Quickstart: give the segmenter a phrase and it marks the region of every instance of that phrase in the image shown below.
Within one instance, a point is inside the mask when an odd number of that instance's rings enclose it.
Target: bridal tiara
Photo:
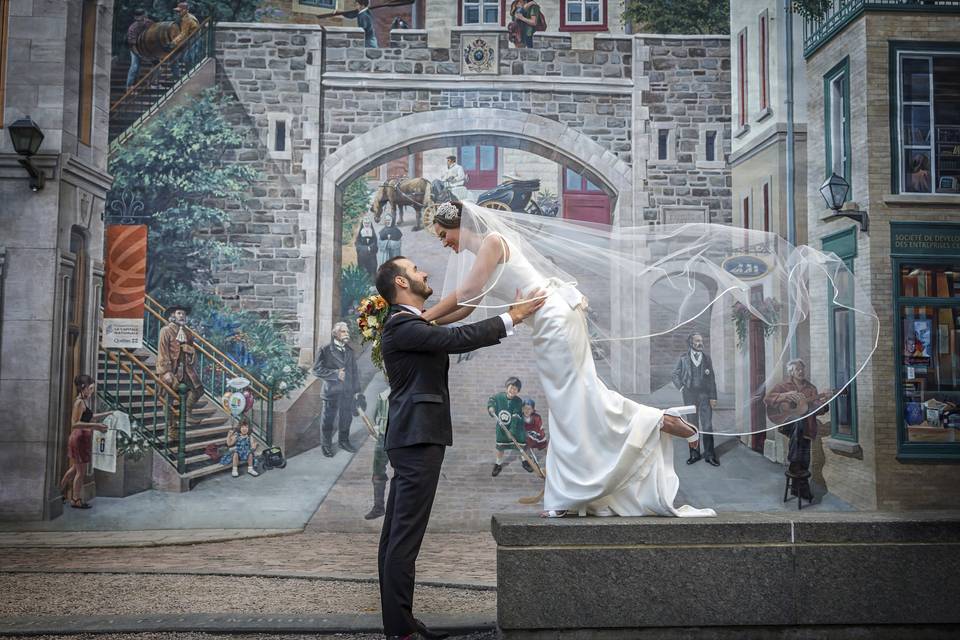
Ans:
[[[460,213],[456,206],[449,202],[442,203],[444,204],[439,205],[434,216],[434,220],[441,220],[445,222],[452,223],[458,221],[460,217]]]

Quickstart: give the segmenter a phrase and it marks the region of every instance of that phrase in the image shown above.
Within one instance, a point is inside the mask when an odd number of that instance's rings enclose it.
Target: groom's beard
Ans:
[[[425,282],[410,280],[410,292],[424,299],[423,300],[427,299],[432,295],[433,291]]]

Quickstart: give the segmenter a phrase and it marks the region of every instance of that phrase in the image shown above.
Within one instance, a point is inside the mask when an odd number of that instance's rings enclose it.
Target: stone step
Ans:
[[[209,422],[193,424],[188,423],[187,428],[187,439],[198,438],[229,432],[232,427],[224,418],[219,423],[213,422]],[[144,430],[150,432],[156,432],[163,433],[166,427],[166,423],[160,423],[153,425],[145,425]]]

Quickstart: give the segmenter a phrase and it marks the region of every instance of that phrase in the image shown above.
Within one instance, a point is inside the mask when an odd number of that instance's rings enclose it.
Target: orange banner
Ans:
[[[140,348],[142,342],[146,276],[147,244],[147,227],[143,225],[109,225],[106,229],[107,252],[104,319],[104,339],[106,347]]]

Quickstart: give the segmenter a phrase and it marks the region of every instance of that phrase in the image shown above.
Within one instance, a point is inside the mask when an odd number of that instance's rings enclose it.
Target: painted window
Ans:
[[[561,0],[560,5],[561,14],[560,19],[560,31],[605,31],[607,27],[607,0]]]
[[[323,8],[335,9],[337,5],[337,0],[297,0],[298,4],[303,5],[314,7]]]
[[[842,440],[857,441],[856,385],[854,381],[843,389],[838,389],[855,375],[857,367],[855,345],[855,314],[851,309],[854,305],[854,259],[857,254],[857,233],[855,225],[841,232],[824,238],[822,242],[823,250],[837,255],[848,268],[827,286],[827,307],[828,311],[831,389],[839,390],[839,395],[830,403],[831,436]]]
[[[78,137],[80,142],[87,145],[91,144],[93,112],[94,74],[97,20],[97,0],[84,0],[82,6],[79,93],[78,126]]]
[[[848,193],[848,200],[852,195],[850,143],[849,62],[847,58],[824,75],[825,147],[826,151],[825,178],[834,173],[842,177],[851,185],[851,189]]]
[[[496,25],[501,24],[501,4],[502,0],[461,0],[461,25],[491,24]]]
[[[564,192],[601,193],[602,189],[586,177],[570,168],[565,168],[564,187]]]
[[[8,18],[9,0],[0,0],[0,128],[4,128],[4,114],[5,84],[5,79],[7,40],[7,24]]]
[[[926,224],[891,222],[891,251],[893,255],[895,319],[894,327],[897,368],[897,388],[898,456],[910,458],[960,457],[960,413],[951,408],[960,402],[960,249],[960,225],[947,223]]]
[[[900,159],[895,169],[898,176],[897,191],[904,193],[960,193],[960,77],[960,55],[948,53],[901,52],[897,55],[897,147],[894,154]]]
[[[468,145],[459,148],[458,160],[467,175],[467,189],[490,189],[497,185],[498,175],[498,147],[490,145]]]
[[[768,15],[768,11],[764,10],[760,15],[758,21],[758,25],[759,53],[758,57],[759,105],[761,112],[769,108],[769,32],[768,28],[769,22]]]
[[[737,90],[738,120],[739,127],[743,129],[747,124],[748,100],[747,67],[747,29],[742,29],[737,36],[737,71],[738,75]]]
[[[672,123],[653,123],[650,141],[650,157],[652,162],[663,163],[676,163],[676,129]]]

